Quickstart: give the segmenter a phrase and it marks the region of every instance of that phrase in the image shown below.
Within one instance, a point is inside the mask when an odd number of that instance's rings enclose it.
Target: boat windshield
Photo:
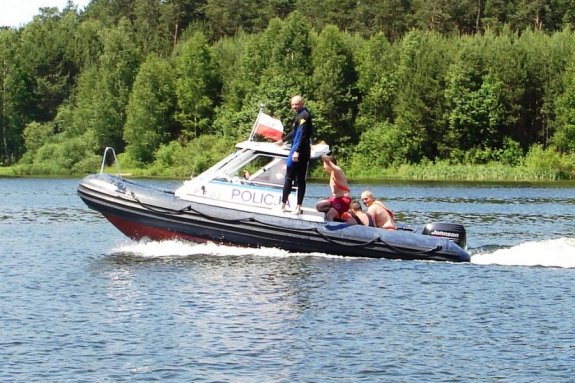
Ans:
[[[274,186],[283,185],[287,165],[285,158],[278,157],[267,155],[257,155],[248,165],[245,169],[247,172],[245,178],[253,182],[274,185]]]

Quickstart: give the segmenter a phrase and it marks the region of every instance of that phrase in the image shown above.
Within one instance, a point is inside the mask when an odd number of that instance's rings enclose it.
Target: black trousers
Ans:
[[[294,184],[298,187],[297,194],[297,204],[302,205],[304,199],[306,188],[306,179],[307,173],[308,161],[300,162],[290,167],[287,167],[286,172],[283,189],[282,203],[286,203],[294,185]]]

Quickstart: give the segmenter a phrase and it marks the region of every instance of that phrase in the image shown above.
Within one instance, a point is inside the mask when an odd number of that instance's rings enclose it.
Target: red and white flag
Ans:
[[[260,112],[259,116],[256,122],[255,133],[272,140],[277,141],[281,139],[283,135],[283,125],[279,119],[276,119],[264,113]]]

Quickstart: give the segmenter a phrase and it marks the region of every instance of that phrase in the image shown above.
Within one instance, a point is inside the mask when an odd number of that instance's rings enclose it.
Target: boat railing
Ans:
[[[110,152],[113,158],[116,168],[118,176],[119,175],[121,174],[120,167],[115,151],[112,147],[106,147],[104,153],[102,160],[100,171],[100,174],[104,173],[104,169],[106,164],[106,159],[109,151]]]

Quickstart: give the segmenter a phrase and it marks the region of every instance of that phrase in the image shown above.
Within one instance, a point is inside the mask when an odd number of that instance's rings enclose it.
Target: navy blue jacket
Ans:
[[[294,118],[293,130],[283,138],[283,142],[292,142],[290,153],[287,162],[287,166],[293,167],[294,163],[292,160],[292,154],[297,151],[299,154],[299,163],[306,163],[309,161],[311,152],[311,139],[313,132],[312,118],[308,109],[303,107]]]

